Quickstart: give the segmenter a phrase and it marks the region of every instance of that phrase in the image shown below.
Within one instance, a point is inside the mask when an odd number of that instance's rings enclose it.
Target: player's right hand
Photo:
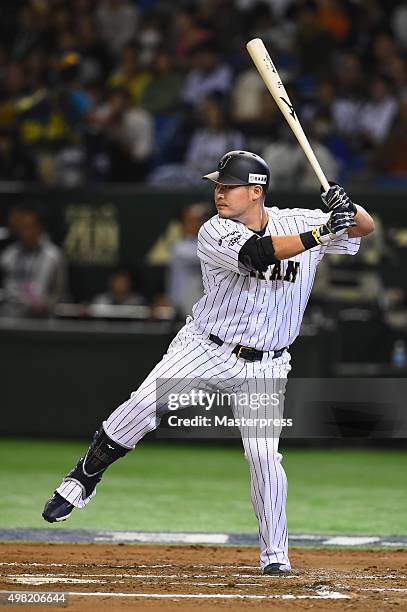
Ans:
[[[329,182],[330,186],[330,190],[323,192],[321,187],[321,198],[323,202],[329,210],[333,210],[337,208],[342,208],[347,210],[355,215],[357,212],[357,207],[351,200],[345,191],[343,187],[333,182]]]

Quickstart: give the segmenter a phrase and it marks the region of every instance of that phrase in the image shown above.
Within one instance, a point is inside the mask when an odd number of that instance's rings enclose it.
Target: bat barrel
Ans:
[[[310,163],[320,183],[326,192],[329,188],[329,184],[319,163],[318,162],[300,123],[287,93],[276,68],[263,42],[260,38],[256,38],[249,41],[246,45],[247,50],[263,80],[268,89],[292,130]]]

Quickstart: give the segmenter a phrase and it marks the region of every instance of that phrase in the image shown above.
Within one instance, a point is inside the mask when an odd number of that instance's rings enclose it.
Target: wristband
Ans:
[[[307,250],[315,247],[316,246],[320,246],[322,243],[320,239],[320,233],[318,228],[314,228],[313,230],[301,233],[299,236],[305,249]]]

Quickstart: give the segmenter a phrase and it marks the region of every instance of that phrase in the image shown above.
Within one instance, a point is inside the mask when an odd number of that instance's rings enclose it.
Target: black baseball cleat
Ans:
[[[290,573],[291,569],[289,565],[277,563],[273,563],[268,565],[263,569],[263,575],[284,575]]]
[[[72,511],[75,507],[61,496],[59,493],[55,492],[53,496],[46,503],[42,515],[43,518],[50,523],[63,521],[69,518]]]

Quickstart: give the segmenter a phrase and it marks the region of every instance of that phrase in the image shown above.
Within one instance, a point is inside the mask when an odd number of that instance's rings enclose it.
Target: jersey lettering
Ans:
[[[251,271],[250,274],[250,276],[259,280],[266,280],[266,277],[265,277],[263,272],[259,271]]]
[[[287,268],[284,277],[284,281],[295,282],[298,272],[301,263],[289,260],[287,262]]]
[[[281,262],[276,262],[278,263],[274,264],[272,272],[270,276],[270,280],[280,280],[282,279],[281,272]]]
[[[301,263],[290,260],[286,262],[286,269],[284,273],[284,278],[282,275],[282,262],[278,262],[270,266],[271,270],[270,276],[265,276],[265,273],[257,271],[251,271],[250,276],[258,279],[259,280],[268,280],[272,281],[277,280],[282,280],[294,283],[297,277],[298,271]]]

